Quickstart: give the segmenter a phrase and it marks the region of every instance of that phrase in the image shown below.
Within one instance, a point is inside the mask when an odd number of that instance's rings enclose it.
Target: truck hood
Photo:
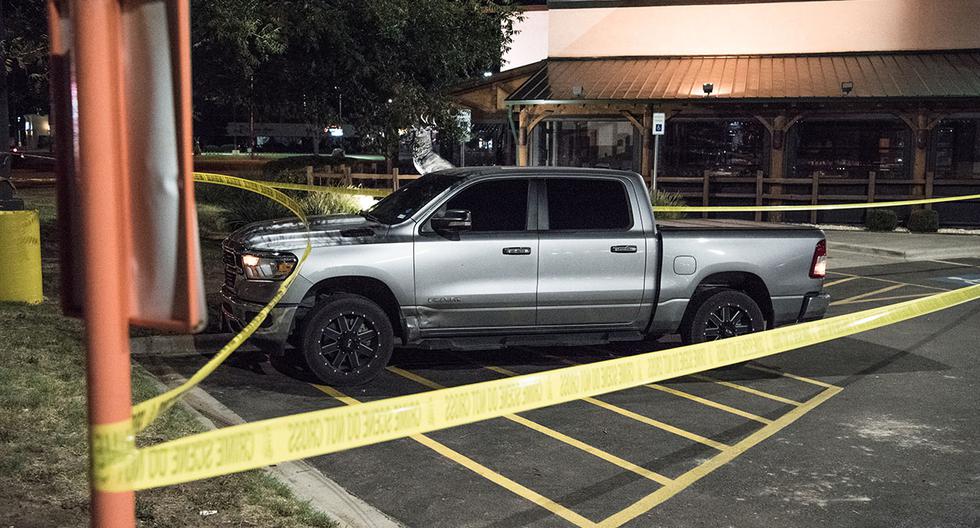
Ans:
[[[235,231],[227,238],[226,242],[244,249],[264,251],[281,251],[301,249],[306,245],[307,233],[302,222],[295,219],[280,219],[249,224]],[[384,236],[389,226],[372,221],[358,215],[329,215],[309,218],[310,227],[309,238],[313,247],[377,242],[377,237]]]

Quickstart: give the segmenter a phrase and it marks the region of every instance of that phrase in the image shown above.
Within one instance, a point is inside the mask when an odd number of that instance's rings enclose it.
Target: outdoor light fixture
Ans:
[[[573,85],[572,88],[572,95],[577,98],[583,97],[584,93],[584,87],[580,85]]]
[[[845,81],[841,83],[841,90],[842,96],[848,96],[852,91],[855,84],[851,81]]]
[[[492,76],[492,72],[490,71],[486,71],[484,72],[483,73],[483,77],[488,78]]]
[[[714,86],[713,83],[704,83],[702,87],[705,96],[709,96],[712,94]]]

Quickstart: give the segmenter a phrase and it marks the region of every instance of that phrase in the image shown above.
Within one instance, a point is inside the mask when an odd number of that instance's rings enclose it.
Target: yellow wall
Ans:
[[[562,9],[549,9],[549,56],[554,57],[807,53],[828,52],[980,48],[980,0],[834,0],[822,1],[713,5]]]

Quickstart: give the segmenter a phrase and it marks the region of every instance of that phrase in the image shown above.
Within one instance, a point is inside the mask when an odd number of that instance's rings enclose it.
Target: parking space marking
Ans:
[[[794,422],[801,417],[841,391],[840,387],[830,387],[778,418],[772,423],[754,432],[728,449],[716,455],[707,461],[676,478],[673,483],[659,489],[628,507],[602,521],[597,525],[603,528],[616,528],[649,511],[707,475]]]
[[[824,284],[824,288],[830,287],[844,283],[860,278],[861,277],[855,276],[847,277],[833,281]]]
[[[843,300],[831,304],[834,305],[845,305],[863,303],[885,301],[899,300],[923,297],[935,294],[931,293],[927,293],[925,294],[913,294],[872,298],[868,299],[848,300]]]
[[[595,527],[597,524],[554,501],[492,470],[470,458],[423,434],[416,434],[409,437],[413,440],[511,492],[546,509],[579,527]],[[330,396],[348,405],[357,405],[361,402],[338,391],[331,387],[313,384],[313,386]]]
[[[895,284],[875,290],[836,301],[830,303],[830,306],[834,306],[838,305],[851,303],[855,301],[876,295],[889,292],[905,286],[904,284]]]
[[[663,485],[673,483],[672,479],[660,474],[637,465],[552,429],[533,421],[515,414],[509,414],[502,417],[531,429],[604,460],[621,468]],[[433,389],[441,389],[446,387],[414,373],[396,367],[390,366],[386,369],[393,373],[420,384]]]
[[[826,388],[841,388],[841,387],[819,380],[793,374],[761,365],[753,364],[748,364],[744,367],[762,372],[773,374]]]
[[[647,384],[646,387],[664,392],[687,399],[711,407],[758,422],[765,424],[770,424],[772,420],[717,402],[659,384]],[[571,365],[576,365],[580,363],[564,358],[548,354],[541,353],[540,355]]]
[[[730,388],[779,402],[794,406],[799,406],[804,405],[800,402],[796,401],[746,386],[726,381],[721,380],[702,374],[691,375],[692,378],[714,383]]]
[[[680,397],[714,408],[758,422],[765,424],[771,424],[772,420],[756,415],[752,413],[704,398],[679,390],[657,384],[648,384],[647,387],[674,395]]]
[[[725,444],[648,417],[628,410],[618,406],[590,397],[580,400],[616,413],[644,424],[659,428],[671,433],[708,446],[720,451],[726,450],[730,447]],[[483,365],[483,368],[508,376],[517,376],[520,374],[501,367],[487,365]]]
[[[876,277],[857,275],[841,272],[829,271],[826,273],[838,275],[882,282],[922,288],[943,291],[951,291],[951,289],[904,282]]]

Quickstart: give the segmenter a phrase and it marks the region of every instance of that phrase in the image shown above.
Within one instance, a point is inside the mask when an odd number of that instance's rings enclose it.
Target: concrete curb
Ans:
[[[837,250],[855,253],[896,258],[909,261],[920,260],[966,258],[980,258],[980,252],[975,248],[914,249],[905,251],[843,243],[828,242],[829,251]]]
[[[351,494],[307,462],[299,460],[266,467],[264,471],[286,484],[297,498],[309,502],[310,506],[328,516],[343,528],[404,528],[405,526],[359,498]],[[179,403],[209,430],[246,422],[240,416],[202,389],[195,387],[186,393]],[[162,392],[182,383],[187,379],[169,366],[161,362],[159,358],[168,354],[152,353],[145,355],[141,363]],[[189,339],[173,341],[184,345]],[[171,342],[166,340],[156,341],[158,345]],[[153,336],[179,338],[192,336]],[[148,339],[138,338],[131,341]]]
[[[130,345],[131,355],[136,357],[147,356],[179,356],[198,355],[198,348],[216,349],[228,342],[235,335],[230,333],[222,333],[221,334],[167,335],[135,337],[130,339]]]

